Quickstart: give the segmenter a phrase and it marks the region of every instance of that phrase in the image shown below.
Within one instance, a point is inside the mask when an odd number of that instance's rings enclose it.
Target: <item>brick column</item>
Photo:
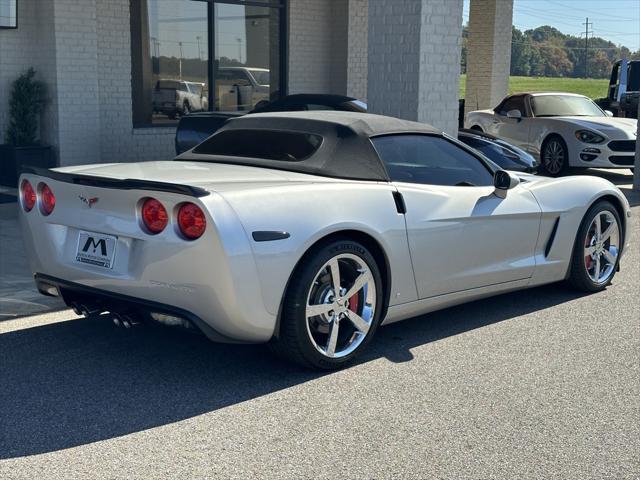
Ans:
[[[467,55],[467,71],[465,112],[493,107],[508,93],[508,82],[510,70],[513,0],[471,0],[470,9],[469,32]]]
[[[368,85],[368,101],[370,111],[431,124],[447,133],[455,134],[457,130],[461,42],[462,0],[399,0],[391,2],[384,0],[369,0]]]
[[[100,116],[98,82],[96,0],[54,0],[54,22],[57,80],[57,96],[59,143],[59,160],[61,165],[96,163],[100,161]]]

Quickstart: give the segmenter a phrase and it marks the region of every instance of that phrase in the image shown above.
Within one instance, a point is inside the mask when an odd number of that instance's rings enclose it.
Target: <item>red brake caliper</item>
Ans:
[[[353,311],[353,312],[357,313],[359,300],[358,299],[358,293],[356,293],[348,300],[349,310]]]
[[[587,270],[589,270],[591,266],[592,260],[591,255],[587,255],[586,257],[585,255],[585,265]],[[590,242],[587,238],[585,247],[589,247],[590,243]]]

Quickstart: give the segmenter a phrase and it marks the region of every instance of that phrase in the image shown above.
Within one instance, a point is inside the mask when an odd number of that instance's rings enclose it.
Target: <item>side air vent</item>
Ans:
[[[559,223],[559,217],[556,219],[551,232],[545,248],[545,257],[548,257],[549,254],[554,242],[558,227]]]

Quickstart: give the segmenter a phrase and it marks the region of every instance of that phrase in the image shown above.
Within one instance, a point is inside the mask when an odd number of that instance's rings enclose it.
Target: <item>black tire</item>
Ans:
[[[540,170],[542,174],[554,177],[561,176],[567,173],[569,169],[569,163],[568,159],[569,155],[566,143],[559,135],[551,135],[546,138],[542,145],[540,153]],[[562,158],[556,157],[556,155],[562,155]],[[556,163],[555,158],[559,158]]]
[[[618,266],[620,250],[624,244],[624,233],[623,226],[618,211],[610,202],[602,200],[592,205],[585,215],[582,221],[575,240],[572,254],[569,277],[567,279],[568,284],[575,289],[588,292],[597,292],[603,290],[610,284],[616,273]],[[615,264],[612,269],[610,274],[606,280],[599,283],[594,281],[587,270],[587,266],[585,262],[584,248],[589,229],[595,217],[605,212],[612,214],[617,223],[619,231],[619,250],[617,254]]]
[[[191,111],[190,106],[188,102],[184,102],[181,115],[184,116],[189,115]]]
[[[379,268],[373,256],[363,245],[348,239],[342,239],[319,245],[304,256],[291,278],[285,296],[281,316],[279,336],[271,341],[269,345],[271,350],[282,359],[293,362],[304,367],[321,370],[332,370],[347,366],[360,354],[371,340],[381,321],[383,304],[384,292]],[[307,324],[308,320],[306,315],[307,299],[317,285],[318,274],[330,259],[343,254],[355,255],[368,266],[375,285],[375,307],[368,331],[355,349],[347,355],[339,358],[331,358],[319,352],[313,342]],[[339,323],[347,322],[349,328],[355,327],[344,317]]]
[[[483,129],[481,127],[477,125],[474,125],[469,129],[475,131],[483,132]]]

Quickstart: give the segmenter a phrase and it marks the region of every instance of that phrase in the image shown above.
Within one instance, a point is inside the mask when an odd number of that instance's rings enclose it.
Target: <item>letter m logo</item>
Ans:
[[[97,249],[100,248],[101,256],[106,256],[107,252],[106,239],[101,239],[97,241],[92,237],[88,237],[82,250],[85,254],[89,249],[89,248],[93,247],[93,253],[95,254]]]

